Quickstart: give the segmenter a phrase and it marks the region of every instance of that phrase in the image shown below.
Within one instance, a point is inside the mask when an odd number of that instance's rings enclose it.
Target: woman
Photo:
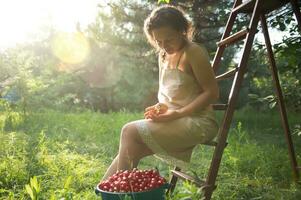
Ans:
[[[174,165],[185,167],[190,161],[193,148],[198,144],[207,142],[213,139],[216,135],[218,131],[218,127],[211,104],[219,98],[219,89],[216,81],[215,76],[210,64],[209,57],[205,48],[194,43],[190,39],[192,27],[182,11],[176,7],[167,5],[158,8],[152,11],[145,21],[144,26],[144,31],[150,44],[154,46],[158,51],[159,63],[159,81],[158,104],[146,108],[144,115],[145,119],[135,121],[128,123],[123,127],[121,132],[119,152],[103,177],[103,181],[119,170],[131,169],[136,167],[142,158],[154,154],[158,157]]]

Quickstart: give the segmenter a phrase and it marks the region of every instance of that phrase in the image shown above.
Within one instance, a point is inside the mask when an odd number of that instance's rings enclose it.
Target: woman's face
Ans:
[[[185,42],[185,38],[182,32],[177,31],[167,26],[168,27],[163,27],[155,29],[152,32],[153,37],[158,46],[168,54],[173,54],[180,50],[183,46],[183,42]]]

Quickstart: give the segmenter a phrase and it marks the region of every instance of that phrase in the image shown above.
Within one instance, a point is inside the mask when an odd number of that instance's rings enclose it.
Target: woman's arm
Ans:
[[[192,101],[192,102],[178,110],[177,111],[180,117],[188,115],[201,108],[205,108],[216,101],[219,97],[219,88],[216,80],[215,75],[210,63],[208,54],[205,48],[203,48],[193,43],[187,50],[186,55],[187,55],[187,59],[190,65],[194,75],[200,86],[200,90],[203,92]]]
[[[157,115],[157,114],[148,115],[148,117],[154,121],[160,122],[173,120],[179,118],[192,114],[196,110],[201,108],[205,108],[215,101],[219,98],[219,90],[217,82],[212,68],[210,64],[209,58],[206,50],[203,48],[193,43],[188,49],[186,53],[188,61],[192,69],[194,75],[196,79],[200,86],[200,90],[202,93],[198,96],[191,102],[185,106],[177,110],[167,110],[165,113]]]

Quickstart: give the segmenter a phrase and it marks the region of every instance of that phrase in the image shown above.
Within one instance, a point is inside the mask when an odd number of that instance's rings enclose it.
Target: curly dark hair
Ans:
[[[185,35],[188,40],[191,40],[193,32],[192,23],[186,18],[184,13],[182,9],[181,8],[170,5],[165,5],[157,8],[153,10],[149,16],[145,19],[144,24],[144,32],[148,40],[148,41],[153,47],[158,48],[156,43],[154,40],[152,33],[153,30],[159,28],[168,26],[177,31],[182,32],[184,36]]]

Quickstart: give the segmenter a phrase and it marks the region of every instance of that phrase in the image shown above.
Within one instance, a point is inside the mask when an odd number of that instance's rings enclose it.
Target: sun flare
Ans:
[[[62,32],[55,36],[51,43],[52,50],[55,56],[57,56],[62,62],[70,64],[77,64],[83,62],[88,56],[90,52],[90,48],[88,40],[86,38],[82,33],[78,32],[74,33]]]
[[[43,35],[47,34],[47,29],[53,28],[56,30],[68,32],[74,32],[76,29],[76,24],[79,23],[83,29],[96,18],[97,12],[97,4],[106,0],[28,0],[24,1],[20,0],[4,0],[0,2],[0,22],[1,26],[0,39],[0,49],[4,48],[11,47],[18,43],[30,42],[30,41],[43,36]]]

